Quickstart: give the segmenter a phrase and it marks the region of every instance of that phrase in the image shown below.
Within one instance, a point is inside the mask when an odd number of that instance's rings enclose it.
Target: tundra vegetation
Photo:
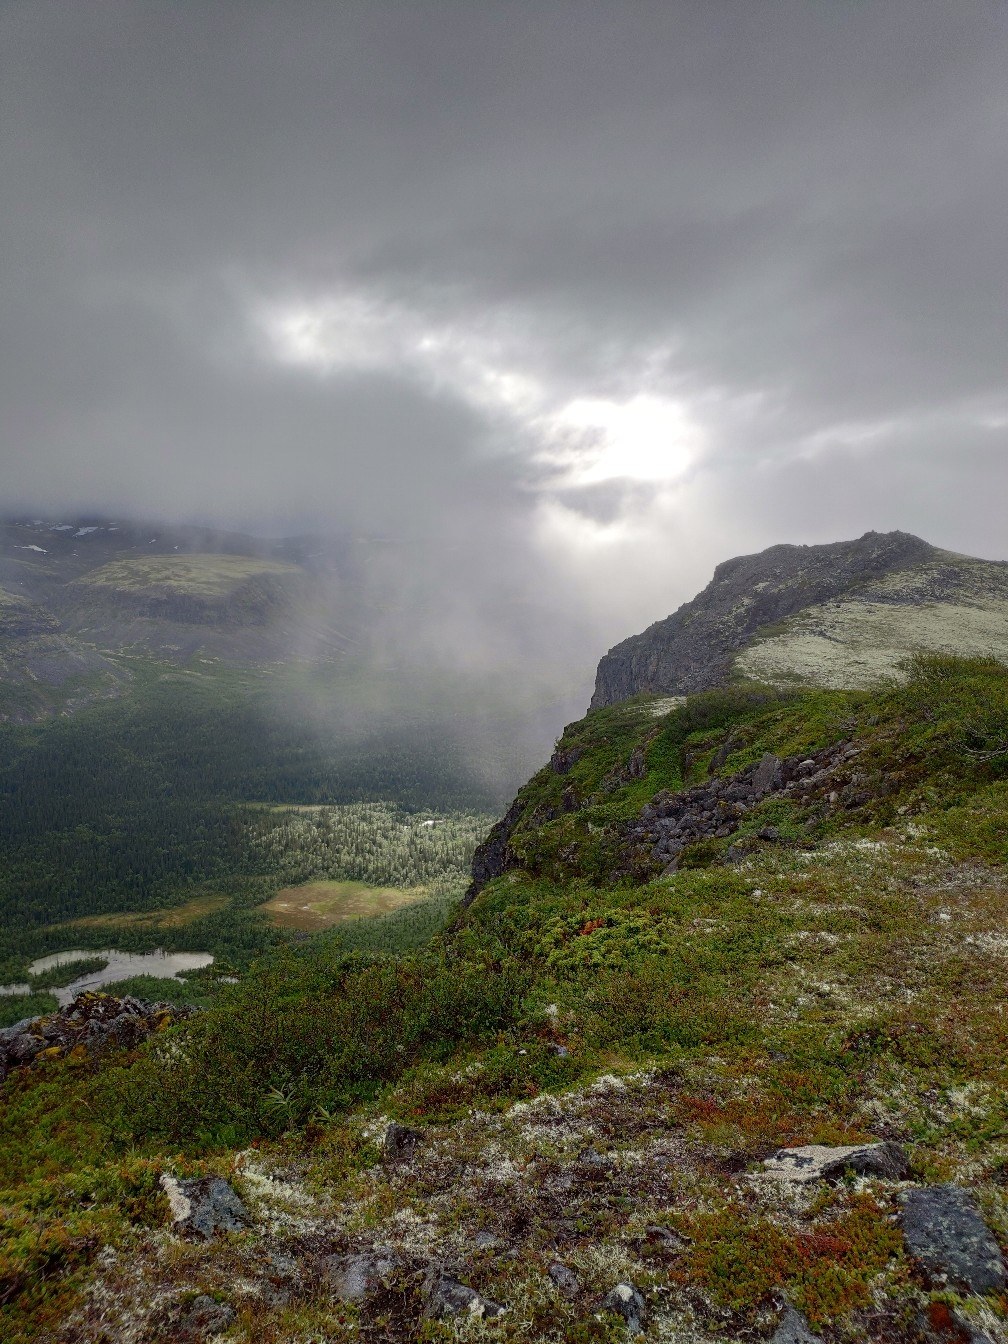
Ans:
[[[1002,1249],[1008,1242],[1008,915],[1008,668],[990,658],[919,657],[904,681],[861,692],[740,686],[701,693],[671,707],[647,697],[597,710],[565,731],[553,760],[520,791],[481,889],[444,924],[407,932],[412,906],[385,917],[385,935],[369,943],[361,923],[269,949],[203,1010],[123,1050],[60,1052],[8,1072],[0,1110],[0,1332],[13,1342],[195,1339],[207,1311],[232,1340],[618,1340],[626,1330],[612,1287],[631,1283],[642,1296],[647,1339],[721,1340],[772,1336],[786,1299],[827,1341],[1005,1339],[1008,1297],[929,1278],[903,1242],[900,1195],[911,1186],[952,1183],[969,1190]],[[909,1156],[906,1180],[872,1174],[800,1185],[777,1180],[762,1165],[780,1146],[862,1143],[897,1140]],[[160,1178],[226,1177],[250,1210],[250,1227],[208,1244],[165,1233],[172,1215]],[[504,1315],[476,1310],[442,1318],[429,1309],[431,1265],[443,1266]],[[690,795],[713,803],[668,863],[658,823]],[[281,847],[304,826],[328,833],[321,813],[288,814],[256,844]],[[383,1270],[361,1295],[345,1290],[346,1263],[367,1264],[381,1249]],[[736,804],[730,790],[760,771],[776,783]],[[411,1130],[405,1152],[381,1144],[390,1120]]]

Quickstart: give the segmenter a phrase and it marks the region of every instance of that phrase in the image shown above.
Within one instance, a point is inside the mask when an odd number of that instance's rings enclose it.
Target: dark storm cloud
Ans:
[[[413,576],[421,590],[453,593],[443,624],[457,646],[490,636],[521,643],[522,621],[574,620],[592,651],[688,598],[723,556],[784,540],[823,540],[893,525],[981,554],[1005,555],[1008,146],[1008,11],[1002,4],[882,0],[569,3],[153,4],[32,1],[0,13],[0,167],[4,273],[0,373],[4,494],[9,508],[131,510],[279,530],[325,527],[413,540]]]

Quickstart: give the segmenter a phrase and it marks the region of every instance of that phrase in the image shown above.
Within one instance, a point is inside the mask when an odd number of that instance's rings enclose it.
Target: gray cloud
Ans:
[[[1008,91],[1008,9],[990,2],[768,3],[383,3],[148,4],[12,3],[0,15],[0,160],[5,299],[0,316],[0,462],[8,508],[130,510],[275,531],[327,527],[410,542],[408,593],[440,593],[438,638],[493,658],[565,656],[586,669],[601,648],[688,598],[721,557],[783,540],[821,541],[890,525],[991,557],[1006,555]]]

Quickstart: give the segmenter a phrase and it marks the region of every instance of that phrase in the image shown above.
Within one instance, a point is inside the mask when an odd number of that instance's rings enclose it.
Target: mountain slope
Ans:
[[[639,1326],[649,1341],[824,1340],[826,1344],[1003,1344],[1008,1335],[1006,1074],[1008,753],[1008,669],[992,660],[920,659],[905,684],[876,692],[711,690],[673,708],[645,699],[596,711],[567,729],[554,757],[518,794],[504,865],[441,940],[400,957],[345,955],[332,942],[293,948],[253,969],[209,1010],[127,1049],[93,1058],[64,1044],[66,1023],[9,1048],[39,1057],[32,1067],[14,1058],[0,1109],[2,1327],[6,1338],[63,1344],[204,1341],[220,1330],[236,1341],[364,1340],[377,1344],[487,1337],[569,1344],[615,1344]],[[230,1182],[243,1201],[249,1230],[211,1241],[187,1232],[159,1185],[162,1175],[200,1191],[213,1176]]]
[[[709,586],[677,612],[611,649],[599,663],[591,708],[612,704],[642,692],[681,695],[725,684],[737,675],[775,683],[798,682],[837,686],[866,685],[895,669],[899,661],[917,650],[1008,655],[1008,564],[979,560],[942,551],[907,533],[867,533],[858,540],[818,546],[780,546],[720,563]]]

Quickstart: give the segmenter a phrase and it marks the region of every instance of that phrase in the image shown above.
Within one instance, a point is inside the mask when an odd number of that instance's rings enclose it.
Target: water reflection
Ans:
[[[214,959],[211,954],[186,952],[170,953],[157,949],[149,953],[124,953],[114,949],[89,950],[75,949],[45,956],[34,961],[29,968],[29,974],[35,975],[66,963],[100,957],[109,963],[102,969],[85,973],[64,987],[43,991],[53,994],[61,1008],[69,1005],[78,994],[87,990],[93,990],[141,975],[178,979],[180,972],[189,972],[211,965]],[[0,985],[0,995],[26,994],[32,992],[32,985]]]

